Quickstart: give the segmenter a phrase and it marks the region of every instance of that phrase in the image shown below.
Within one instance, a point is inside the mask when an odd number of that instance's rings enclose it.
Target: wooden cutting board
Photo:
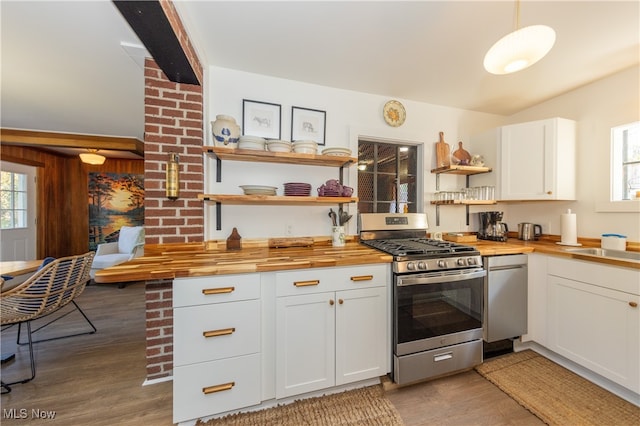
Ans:
[[[440,131],[439,136],[439,142],[436,143],[436,168],[446,167],[450,166],[450,148],[448,144],[444,140],[444,133]]]
[[[457,160],[459,164],[464,165],[469,165],[471,160],[471,156],[469,152],[463,149],[463,143],[461,140],[458,144],[458,149],[453,152],[452,156]]]
[[[298,237],[294,238],[270,238],[268,241],[268,248],[276,248],[299,247],[306,247],[313,246],[313,238],[309,237]]]

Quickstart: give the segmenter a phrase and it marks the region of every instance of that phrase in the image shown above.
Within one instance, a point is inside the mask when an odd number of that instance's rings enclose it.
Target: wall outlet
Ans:
[[[285,225],[285,235],[288,236],[292,236],[293,234],[293,225],[289,224]]]

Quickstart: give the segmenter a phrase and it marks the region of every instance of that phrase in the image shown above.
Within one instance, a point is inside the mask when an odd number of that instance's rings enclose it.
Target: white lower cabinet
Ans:
[[[318,268],[290,271],[175,279],[173,287],[174,339],[173,405],[174,423],[184,422],[258,405],[267,400],[278,399],[382,376],[389,372],[390,310],[388,304],[391,274],[389,263],[359,266]]]
[[[261,318],[260,311],[260,274],[247,274],[178,279],[174,280],[173,288],[174,302],[174,340],[173,419],[174,423],[212,415],[261,403],[261,364],[260,341]]]
[[[637,271],[632,269],[612,267],[587,262],[550,257],[548,266],[547,293],[548,299],[547,348],[636,393],[640,392],[640,311],[640,282]]]
[[[388,281],[390,277],[389,265],[367,265],[366,267],[322,268],[276,274],[277,293],[276,310],[276,398],[282,398],[380,376],[388,373],[386,352],[388,335],[387,298]]]
[[[174,367],[173,388],[173,409],[174,423],[208,416],[227,411],[259,404],[261,400],[260,395],[260,353],[183,366]]]

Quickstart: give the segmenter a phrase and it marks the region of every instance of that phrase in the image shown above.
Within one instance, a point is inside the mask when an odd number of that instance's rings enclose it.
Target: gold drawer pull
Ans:
[[[312,286],[319,285],[320,281],[318,280],[311,280],[307,281],[299,281],[292,283],[297,287]]]
[[[631,301],[630,303],[629,301],[629,306],[630,306],[634,308],[638,307],[638,303],[637,302]]]
[[[363,276],[352,276],[351,279],[353,281],[368,281],[373,279],[373,275],[365,275]]]
[[[226,335],[229,335],[235,332],[235,328],[225,328],[227,329],[212,330],[203,332],[203,335],[205,338],[214,337]]]
[[[230,390],[235,386],[235,382],[228,382],[230,383],[226,383],[218,385],[206,387],[203,388],[202,391],[205,395],[213,393],[218,392],[229,390]]]
[[[231,293],[235,291],[235,287],[224,287],[222,288],[203,289],[202,292],[205,295],[223,294],[227,293]]]

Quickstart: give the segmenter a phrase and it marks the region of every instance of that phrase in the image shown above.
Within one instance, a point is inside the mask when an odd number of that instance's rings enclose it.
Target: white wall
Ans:
[[[536,120],[557,116],[577,120],[577,202],[539,202],[503,203],[488,207],[471,207],[471,211],[503,210],[510,229],[515,230],[520,222],[542,223],[544,233],[560,235],[560,216],[568,207],[577,213],[579,236],[596,238],[606,232],[623,233],[632,241],[640,241],[640,215],[636,212],[598,212],[607,196],[609,184],[609,147],[611,127],[638,120],[640,116],[639,99],[639,68],[635,67],[575,90],[509,117],[486,114],[399,99],[407,110],[407,120],[403,126],[395,128],[386,125],[382,117],[382,107],[389,97],[321,86],[216,67],[210,67],[208,77],[209,86],[206,97],[208,121],[214,120],[217,113],[231,115],[241,124],[243,98],[282,105],[282,139],[290,140],[291,105],[327,111],[326,146],[350,147],[356,157],[358,136],[375,137],[379,139],[424,145],[423,169],[424,173],[423,204],[432,231],[478,230],[475,215],[471,215],[471,227],[465,227],[465,207],[440,207],[440,226],[436,228],[435,209],[429,202],[435,189],[435,176],[429,172],[435,165],[435,143],[441,130],[445,133],[445,139],[451,146],[461,140],[472,154],[476,153],[470,136],[484,133],[501,125]],[[258,238],[287,235],[288,227],[292,236],[316,236],[329,234],[328,206],[222,206],[222,231],[215,231],[215,208],[209,207],[206,213],[206,239],[226,238],[235,226],[243,237]],[[205,192],[241,194],[240,184],[265,184],[277,186],[281,194],[283,182],[300,181],[311,183],[314,189],[328,179],[337,177],[338,170],[331,168],[233,162],[223,162],[221,183],[214,183],[215,164],[208,160]],[[441,175],[441,190],[456,189],[464,186],[464,178]],[[345,183],[355,187],[357,183],[357,169],[351,166]],[[350,213],[355,215],[348,229],[349,234],[356,234],[355,205],[349,205]],[[482,177],[471,178],[471,186],[482,184]],[[206,144],[213,144],[209,123]],[[495,166],[489,157],[488,167]]]
[[[435,226],[435,209],[429,203],[435,188],[435,176],[429,172],[435,165],[435,145],[440,131],[444,132],[446,141],[453,144],[460,140],[467,142],[470,135],[503,124],[504,117],[474,112],[399,99],[405,106],[407,118],[403,126],[395,128],[386,125],[382,116],[382,107],[389,97],[338,89],[215,67],[208,69],[208,88],[205,100],[208,117],[204,121],[208,123],[205,144],[213,145],[210,123],[217,114],[231,115],[242,126],[242,99],[280,104],[282,109],[282,138],[290,141],[291,107],[296,106],[327,111],[326,146],[349,147],[356,158],[358,136],[367,136],[385,140],[424,145],[423,171],[425,175],[423,192],[424,208],[428,215],[431,230],[451,231],[465,229],[464,207],[442,207],[440,228]],[[205,211],[206,240],[226,238],[235,226],[243,238],[260,238],[286,236],[289,225],[293,236],[312,236],[329,235],[330,223],[327,215],[331,206],[244,206],[222,205],[222,231],[215,231],[215,208],[211,205]],[[276,164],[267,164],[227,161],[222,163],[222,182],[215,183],[215,162],[209,159],[205,163],[205,189],[206,193],[241,194],[240,184],[256,184],[277,186],[281,196],[283,182],[309,182],[314,190],[328,179],[337,178],[339,170],[331,168]],[[447,176],[441,179],[443,189],[460,188],[464,183],[463,178]],[[348,209],[354,217],[349,225],[348,234],[357,234],[356,207],[353,203]],[[351,167],[346,175],[346,184],[357,187],[357,168]],[[473,147],[467,146],[467,150],[474,154]]]
[[[578,234],[581,237],[599,238],[602,233],[618,233],[627,235],[629,241],[640,241],[640,216],[639,203],[633,201],[625,202],[631,211],[625,212],[601,211],[621,208],[606,202],[609,198],[610,177],[610,133],[612,127],[640,120],[640,68],[636,66],[570,92],[508,117],[508,123],[517,123],[559,116],[577,121],[577,202],[531,202],[516,204],[504,204],[508,225],[515,227],[520,222],[530,222],[542,224],[545,233],[560,234],[560,215],[570,208],[576,213]]]

